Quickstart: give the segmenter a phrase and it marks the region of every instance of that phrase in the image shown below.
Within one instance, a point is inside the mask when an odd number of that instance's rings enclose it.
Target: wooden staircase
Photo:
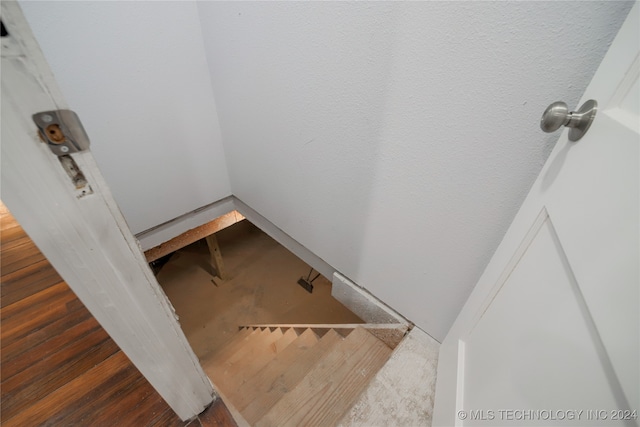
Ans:
[[[254,426],[298,426],[302,425],[325,426],[335,425],[367,386],[371,379],[391,355],[392,349],[366,329],[355,325],[349,328],[274,326],[263,327],[246,327],[240,330],[235,338],[215,355],[203,362],[203,367],[232,411],[240,418],[239,423]]]

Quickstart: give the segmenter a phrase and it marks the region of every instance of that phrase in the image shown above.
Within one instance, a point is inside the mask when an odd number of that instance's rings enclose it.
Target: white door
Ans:
[[[148,267],[136,240],[131,233],[97,167],[90,150],[71,155],[86,179],[86,184],[78,190],[56,156],[39,138],[31,114],[66,108],[65,101],[45,60],[16,2],[3,1],[1,18],[9,34],[1,38],[2,123],[1,160],[2,200],[38,247],[123,351],[180,417],[185,420],[201,412],[213,399],[214,391],[179,326],[172,308]]]
[[[577,142],[569,142],[565,130],[502,242],[441,346],[434,413],[434,425],[639,425],[640,397],[640,318],[639,231],[640,151],[640,42],[639,7],[636,3],[580,102],[595,98],[599,105],[595,120],[586,135]]]

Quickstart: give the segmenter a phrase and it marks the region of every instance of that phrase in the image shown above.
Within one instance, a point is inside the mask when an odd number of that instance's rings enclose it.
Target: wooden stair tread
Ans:
[[[275,349],[276,354],[281,352],[293,342],[298,336],[294,328],[288,328],[284,333],[283,337],[274,343]]]
[[[268,391],[277,377],[285,370],[289,368],[303,353],[316,344],[319,340],[317,336],[311,329],[307,329],[301,334],[286,348],[277,354],[274,360],[246,381],[230,398],[233,399],[234,406],[241,411],[259,395]]]
[[[223,351],[225,353],[215,357],[214,363],[208,363],[209,366],[220,366],[225,363],[236,359],[242,355],[246,350],[246,348],[250,348],[254,347],[256,341],[259,341],[270,334],[269,330],[265,328],[261,329],[257,329],[252,332],[243,340],[233,345],[228,351]]]
[[[251,335],[247,342],[237,351],[226,359],[222,364],[232,365],[237,363],[242,360],[247,358],[249,354],[253,354],[262,351],[266,347],[271,345],[276,340],[282,336],[282,331],[279,329],[273,332],[268,329],[265,329],[255,335]]]
[[[255,425],[260,426],[335,425],[349,408],[371,379],[389,357],[392,351],[389,347],[362,328],[357,328],[347,337],[336,344],[305,376],[292,391],[284,395]],[[255,422],[246,418],[251,424]]]
[[[243,346],[251,335],[258,334],[260,330],[244,329],[239,331],[233,339],[218,351],[212,356],[207,358],[208,361],[207,364],[214,365],[218,363],[221,363]]]
[[[258,376],[250,382],[257,387],[253,394],[255,398],[240,411],[249,424],[253,425],[265,415],[284,395],[293,390],[296,386],[314,366],[320,360],[336,346],[344,340],[337,332],[330,330],[313,346],[299,353],[295,347],[290,346],[291,352],[286,350],[278,356],[276,366],[270,368],[268,372],[259,376],[272,377],[272,381],[266,381],[262,384],[257,383]]]
[[[209,371],[218,371],[230,363],[234,363],[245,355],[249,351],[253,352],[257,347],[257,343],[261,342],[266,338],[270,336],[270,331],[267,329],[257,329],[251,333],[244,339],[239,342],[234,342],[228,350],[226,348],[222,350],[218,356],[206,363],[205,369],[209,374]]]
[[[216,381],[217,386],[224,391],[228,399],[235,403],[236,396],[238,396],[240,388],[253,377],[276,357],[278,352],[278,348],[283,350],[298,337],[296,331],[290,328],[278,339],[270,345],[265,345],[262,350],[253,354],[249,353],[249,357],[242,360],[238,360],[236,364],[224,373],[225,378]]]
[[[206,369],[206,373],[213,379],[217,386],[228,394],[241,385],[251,376],[275,357],[275,343],[285,336],[279,328],[274,331],[267,330],[249,341],[242,349],[238,351],[222,364]]]

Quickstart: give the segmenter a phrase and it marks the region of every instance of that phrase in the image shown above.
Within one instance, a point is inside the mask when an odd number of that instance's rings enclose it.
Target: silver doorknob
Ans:
[[[571,128],[569,132],[569,140],[573,141],[577,141],[586,133],[594,119],[597,111],[597,102],[594,100],[588,100],[582,105],[578,111],[570,112],[566,103],[560,101],[550,104],[543,114],[541,119],[540,126],[543,131],[549,133],[558,130],[561,126],[565,126]]]

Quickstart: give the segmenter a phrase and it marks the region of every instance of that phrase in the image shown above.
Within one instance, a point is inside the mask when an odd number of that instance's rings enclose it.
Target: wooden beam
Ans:
[[[218,242],[215,234],[210,234],[212,235],[206,236],[206,241],[209,248],[211,258],[211,262],[217,274],[220,279],[225,280],[226,278],[226,274],[222,257]]]
[[[146,251],[145,255],[147,262],[151,262],[182,248],[199,240],[213,234],[238,222],[246,218],[237,211],[232,211],[196,228],[191,229],[168,241]]]

